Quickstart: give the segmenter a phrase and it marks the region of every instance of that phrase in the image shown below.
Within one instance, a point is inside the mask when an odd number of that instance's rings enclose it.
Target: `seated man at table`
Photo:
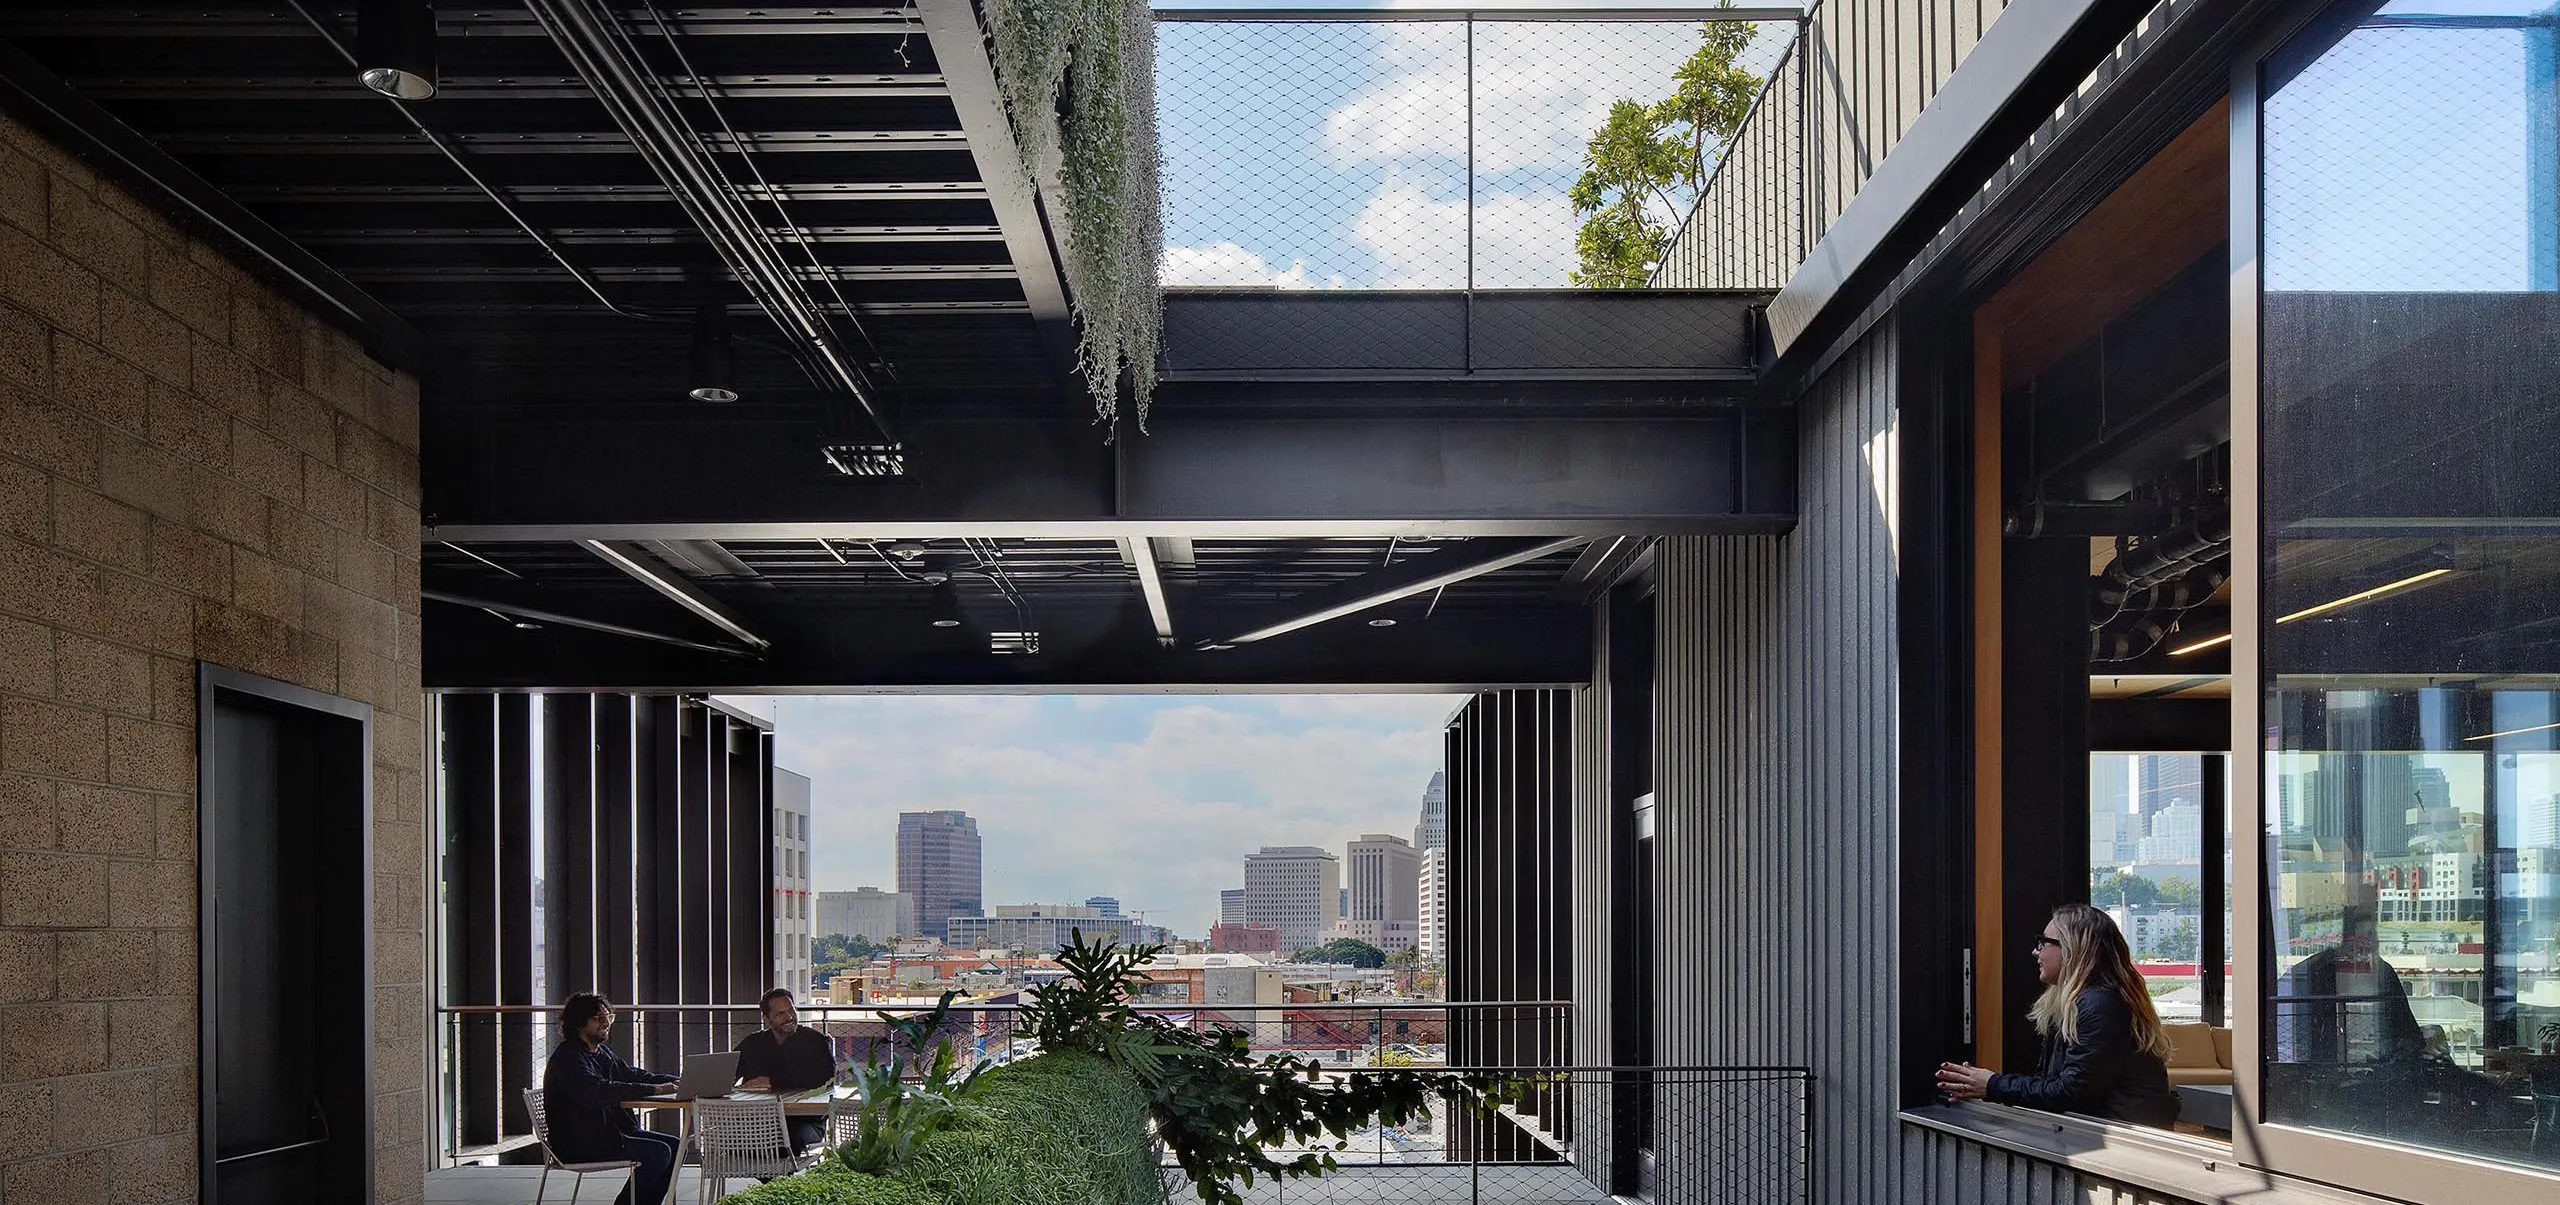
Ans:
[[[792,992],[777,987],[764,995],[759,1004],[764,1029],[748,1036],[737,1046],[739,1085],[742,1090],[790,1093],[832,1085],[836,1072],[833,1046],[827,1036],[799,1025]],[[790,1138],[794,1150],[805,1150],[823,1141],[825,1120],[818,1117],[789,1118]]]
[[[559,1016],[564,1038],[551,1055],[544,1071],[543,1094],[550,1149],[561,1161],[571,1163],[631,1160],[638,1164],[616,1205],[655,1205],[666,1197],[681,1147],[677,1137],[641,1129],[624,1101],[675,1089],[677,1077],[628,1065],[605,1042],[615,1018],[609,1003],[598,993],[575,993],[568,998]]]

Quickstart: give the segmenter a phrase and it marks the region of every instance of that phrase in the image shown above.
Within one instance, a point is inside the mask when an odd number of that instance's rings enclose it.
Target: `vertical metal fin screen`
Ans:
[[[1534,1068],[1572,1066],[1571,1035],[1540,1002],[1564,1001],[1571,991],[1570,852],[1571,692],[1557,689],[1526,689],[1480,693],[1447,729],[1449,913],[1446,995],[1452,1001],[1517,1002],[1524,1007],[1456,1010],[1448,1042],[1449,1065]],[[1526,1157],[1527,1143],[1511,1151],[1507,1127],[1453,1127],[1452,1142],[1472,1158]],[[1569,1090],[1549,1088],[1520,1103],[1519,1111],[1565,1125]]]
[[[442,820],[441,1090],[446,1154],[502,1153],[531,1133],[520,1091],[539,1084],[542,1064],[558,1036],[543,1013],[478,1009],[555,1006],[572,991],[601,991],[618,1005],[701,1005],[702,1014],[656,1014],[616,1026],[614,1045],[653,1070],[675,1070],[686,1052],[728,1046],[729,1029],[748,1022],[713,1007],[755,1002],[771,975],[772,732],[762,723],[691,696],[458,694],[438,698],[438,794]]]

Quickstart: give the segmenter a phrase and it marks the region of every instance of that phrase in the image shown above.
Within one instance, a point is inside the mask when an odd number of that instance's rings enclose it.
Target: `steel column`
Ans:
[[[444,872],[446,941],[443,1000],[450,1004],[488,1004],[499,998],[500,922],[498,913],[497,730],[494,696],[457,694],[442,701],[445,839]],[[472,1147],[497,1142],[501,1125],[498,1041],[495,1025],[465,1020],[456,1036],[454,1075],[456,1142]]]
[[[499,959],[498,1004],[533,1005],[533,921],[535,878],[533,847],[536,803],[533,788],[533,695],[513,694],[497,696],[496,740],[499,923],[495,951]],[[534,1085],[532,1074],[536,1056],[536,1023],[531,1017],[516,1013],[499,1019],[500,1098],[505,1134],[520,1134],[531,1130],[521,1092]]]
[[[546,998],[541,1003],[556,1004],[572,991],[586,991],[599,981],[596,937],[599,893],[597,758],[594,698],[584,694],[543,695],[543,889]]]

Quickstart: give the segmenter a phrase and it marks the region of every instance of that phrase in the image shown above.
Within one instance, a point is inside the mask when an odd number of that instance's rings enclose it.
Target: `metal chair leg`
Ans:
[[[581,1172],[576,1174],[573,1180],[573,1190],[569,1205],[576,1205],[583,1188],[583,1181],[585,1173]]]
[[[550,1168],[546,1161],[537,1184],[537,1194],[532,1205],[541,1205],[544,1198],[544,1193],[547,1187],[547,1179]]]

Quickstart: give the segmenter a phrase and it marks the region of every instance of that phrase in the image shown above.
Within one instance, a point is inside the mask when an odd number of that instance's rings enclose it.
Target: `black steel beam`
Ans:
[[[1223,534],[1606,534],[1785,530],[1793,525],[1795,457],[1791,414],[1716,408],[1676,418],[1270,418],[1164,417],[1151,434],[1104,446],[1088,423],[914,421],[904,425],[909,476],[891,480],[852,480],[825,470],[807,425],[690,417],[665,421],[521,408],[446,417],[430,435],[427,457],[428,539],[478,543],[650,539],[803,539],[987,534],[1206,535]]]
[[[82,94],[102,100],[269,101],[377,104],[381,97],[337,75],[231,75],[213,78],[114,76],[76,79],[69,82]],[[930,73],[894,73],[844,77],[804,73],[775,73],[752,75],[707,74],[703,81],[718,99],[826,99],[943,96],[945,91],[941,76]],[[436,102],[476,101],[583,100],[593,97],[588,85],[575,76],[563,75],[539,84],[508,76],[447,75],[440,78]],[[677,99],[699,99],[702,94],[689,77],[654,76],[641,81]]]
[[[143,38],[278,38],[299,33],[299,22],[262,5],[225,9],[200,4],[124,4],[108,8],[80,5],[30,5],[9,17],[9,33],[18,37]],[[667,17],[687,37],[859,36],[909,36],[923,31],[908,11],[893,6],[758,5],[754,6],[689,6]],[[464,11],[447,10],[439,16],[439,34],[446,38],[540,38],[547,35],[528,13],[500,6],[476,6]]]
[[[973,0],[914,0],[982,181],[995,213],[1051,369],[1061,379],[1074,374],[1076,339],[1052,233],[1038,190],[1023,167],[1011,120],[1006,114]]]
[[[1166,381],[1593,380],[1720,382],[1728,395],[1745,394],[1754,375],[1756,313],[1771,295],[1755,290],[1465,290],[1305,291],[1181,288],[1166,293],[1163,368]]]
[[[0,105],[139,192],[142,199],[198,233],[207,235],[249,267],[358,340],[367,352],[397,368],[416,372],[427,360],[428,339],[399,315],[108,112],[12,44],[0,40]]]
[[[983,629],[931,629],[929,611],[813,606],[759,613],[777,644],[773,657],[755,664],[569,631],[523,632],[471,612],[426,629],[424,680],[432,688],[464,690],[525,688],[724,692],[980,691],[1026,693],[1184,688],[1214,693],[1286,692],[1330,688],[1438,691],[1579,683],[1590,678],[1590,626],[1581,607],[1527,605],[1409,616],[1392,629],[1338,624],[1291,639],[1210,652],[1159,646],[1141,607],[1099,613],[1036,606],[1033,622],[1042,633],[1042,652],[1032,656],[994,656]],[[1240,617],[1230,608],[1225,614],[1201,611],[1199,623],[1226,626]],[[675,911],[642,916],[644,943],[652,929]]]

